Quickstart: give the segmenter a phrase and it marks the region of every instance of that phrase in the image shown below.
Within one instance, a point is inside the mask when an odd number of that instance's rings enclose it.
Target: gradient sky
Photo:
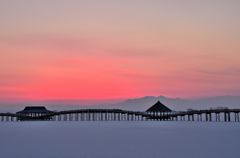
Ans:
[[[0,100],[17,99],[106,99],[129,98],[151,95],[164,95],[174,97],[190,97],[224,95],[240,95],[240,0],[234,0],[141,0],[8,0],[0,0]]]

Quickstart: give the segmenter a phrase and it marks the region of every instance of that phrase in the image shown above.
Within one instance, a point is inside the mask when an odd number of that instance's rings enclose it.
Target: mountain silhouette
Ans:
[[[160,96],[154,97],[156,96],[146,96],[141,98],[129,99],[127,100],[117,104],[116,106],[127,110],[135,110],[144,111],[146,110],[158,101],[159,101],[168,107],[173,110],[178,110],[197,109],[205,109],[221,107],[236,108],[240,108],[240,96],[220,96],[208,97],[191,99],[171,98],[170,97]]]

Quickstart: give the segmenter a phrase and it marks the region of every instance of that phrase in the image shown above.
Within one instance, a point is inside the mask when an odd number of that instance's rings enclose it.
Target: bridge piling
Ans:
[[[177,116],[173,116],[173,120],[178,121],[178,117]]]
[[[56,120],[56,116],[52,116],[50,120],[53,121],[55,121]]]
[[[224,112],[224,121],[227,122],[227,114],[228,113]]]
[[[240,121],[239,114],[238,112],[237,114],[237,121],[239,122]]]
[[[235,111],[234,115],[234,119],[236,123],[237,121],[237,113]]]
[[[215,113],[215,121],[218,122],[218,113]]]
[[[237,114],[236,118],[237,116],[237,122],[239,122],[240,121],[239,114],[237,111],[236,116]]]
[[[81,121],[85,121],[85,115],[82,111],[80,114],[80,119]]]
[[[209,120],[211,123],[212,119],[212,115],[213,114],[209,113]]]
[[[98,115],[100,121],[102,121],[103,116],[101,111]]]
[[[105,117],[104,121],[107,121],[107,113],[104,113]]]
[[[91,113],[89,112],[87,112],[87,119],[85,120],[90,121],[91,121]]]
[[[229,122],[230,120],[230,113],[226,112],[224,112],[224,120],[225,122]]]
[[[79,114],[77,113],[75,113],[75,121],[79,121]]]
[[[205,120],[207,123],[208,120],[208,116],[206,112],[205,114]]]
[[[67,114],[63,114],[65,115],[62,117],[64,117],[63,120],[66,121],[67,121]]]
[[[92,121],[96,121],[96,113],[93,112],[92,115]]]
[[[232,121],[231,120],[230,113],[228,111],[228,122]]]
[[[58,115],[57,119],[58,121],[62,121],[61,116],[63,115]]]

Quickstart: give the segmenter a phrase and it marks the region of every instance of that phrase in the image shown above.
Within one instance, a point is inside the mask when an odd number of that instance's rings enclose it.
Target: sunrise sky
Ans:
[[[0,101],[23,99],[29,100],[62,99],[107,99],[130,98],[153,95],[157,96],[162,95],[173,97],[194,97],[224,95],[240,95],[240,0],[123,0],[0,0]]]

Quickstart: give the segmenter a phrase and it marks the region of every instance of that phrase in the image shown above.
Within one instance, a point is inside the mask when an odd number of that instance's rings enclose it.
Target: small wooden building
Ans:
[[[24,108],[25,109],[16,113],[17,114],[18,114],[32,117],[33,119],[41,116],[53,113],[53,111],[48,110],[43,106],[28,106]],[[49,120],[51,118],[45,118],[42,120],[47,120],[45,119]],[[21,120],[23,119],[18,119]]]

